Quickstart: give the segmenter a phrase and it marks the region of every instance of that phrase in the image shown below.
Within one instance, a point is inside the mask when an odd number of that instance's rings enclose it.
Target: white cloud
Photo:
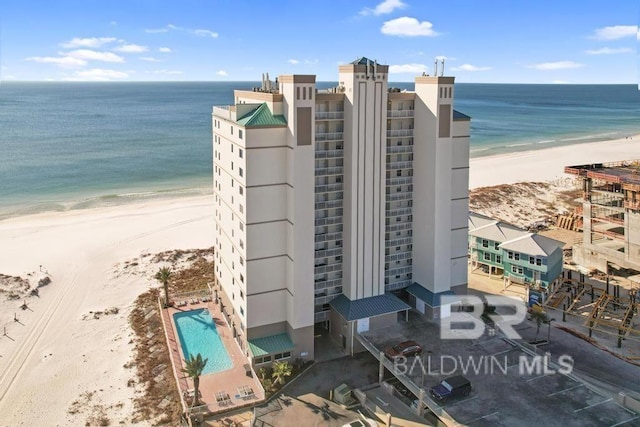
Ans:
[[[62,56],[60,57],[32,57],[26,58],[27,61],[31,61],[39,63],[49,63],[54,64],[65,67],[72,67],[83,66],[88,63],[83,59],[73,57],[69,56]]]
[[[196,29],[192,31],[195,35],[199,36],[216,38],[220,35],[219,34],[210,30],[202,29]]]
[[[462,65],[457,67],[453,67],[451,71],[468,71],[472,72],[479,71],[485,71],[493,69],[491,68],[493,67],[483,66],[476,66],[469,64],[464,64]]]
[[[289,59],[288,61],[289,63],[294,65],[299,64],[299,61],[295,59]]]
[[[148,57],[146,56],[144,57],[139,57],[140,60],[148,62],[160,62],[160,60],[156,58],[152,57]]]
[[[172,24],[168,24],[168,25],[162,28],[150,29],[146,29],[145,32],[150,33],[164,33],[168,32],[172,30],[178,31],[182,31],[193,34],[197,36],[206,37],[216,38],[220,35],[218,33],[207,29],[194,29],[186,28],[178,26]]]
[[[400,0],[385,0],[380,3],[374,8],[366,8],[362,9],[359,13],[361,15],[370,15],[372,14],[377,16],[380,15],[392,13],[395,9],[403,9],[407,5]]]
[[[102,46],[118,40],[114,37],[94,37],[92,38],[74,38],[68,41],[60,44],[62,47],[66,48],[89,47],[94,48]]]
[[[227,77],[228,75],[228,73],[227,72],[223,70],[218,70],[216,74],[220,76]]]
[[[145,52],[149,50],[147,46],[138,45],[134,44],[124,44],[122,45],[117,47],[112,50],[125,53],[140,53]]]
[[[394,74],[408,73],[411,74],[419,74],[426,73],[428,70],[427,66],[423,64],[411,63],[412,64],[392,65],[389,68],[389,73]]]
[[[609,26],[597,29],[595,31],[594,35],[589,38],[601,40],[613,40],[622,38],[626,37],[637,36],[638,27],[631,25],[618,25],[614,26]]]
[[[551,70],[568,69],[579,68],[584,66],[584,64],[579,63],[572,61],[558,61],[554,62],[539,63],[527,66],[527,68],[531,68],[539,70]]]
[[[183,74],[183,72],[178,70],[166,70],[162,69],[164,70],[154,70],[150,72],[151,74],[162,75],[176,75]]]
[[[158,49],[158,52],[165,53],[169,53],[173,51],[170,48],[166,47],[162,47]]]
[[[125,72],[113,70],[105,69],[101,69],[95,68],[90,70],[78,71],[75,73],[75,77],[81,79],[87,80],[106,81],[114,79],[121,79],[128,78],[129,74]]]
[[[612,54],[616,54],[629,53],[633,51],[631,48],[621,47],[623,48],[611,48],[606,47],[598,49],[585,51],[585,53],[592,55]]]
[[[391,20],[384,23],[380,31],[384,34],[405,37],[428,36],[434,36],[439,35],[433,29],[433,23],[426,21],[419,22],[416,18],[408,17],[403,17]]]
[[[124,62],[124,58],[112,52],[103,52],[86,49],[79,49],[73,51],[67,52],[66,55],[75,58],[85,60],[92,60],[106,62],[120,63]]]

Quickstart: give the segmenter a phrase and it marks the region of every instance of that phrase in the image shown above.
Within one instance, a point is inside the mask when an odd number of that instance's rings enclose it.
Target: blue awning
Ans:
[[[411,307],[391,293],[360,299],[352,301],[343,294],[335,298],[330,302],[330,306],[348,321],[363,319],[406,310],[409,310]]]
[[[280,334],[264,337],[253,339],[248,341],[249,347],[253,357],[258,357],[266,355],[275,354],[291,351],[294,347],[292,341],[287,333]]]
[[[404,289],[408,292],[408,293],[423,301],[431,307],[437,307],[441,305],[441,297],[445,295],[453,296],[457,295],[453,291],[449,290],[438,293],[435,293],[425,288],[416,282]]]

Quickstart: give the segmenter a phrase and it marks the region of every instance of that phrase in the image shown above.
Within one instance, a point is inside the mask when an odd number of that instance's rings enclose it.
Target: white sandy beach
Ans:
[[[505,184],[511,184],[519,182],[527,182],[552,181],[571,177],[564,174],[564,166],[640,159],[640,135],[635,135],[627,139],[623,138],[617,140],[569,145],[565,146],[500,155],[474,158],[470,159],[470,189]]]
[[[22,301],[0,301],[0,326],[6,326],[9,337],[0,336],[0,426],[77,425],[84,420],[68,414],[71,403],[84,392],[95,392],[94,399],[107,406],[114,425],[121,421],[129,424],[134,390],[126,385],[135,372],[122,367],[131,359],[133,347],[127,319],[133,300],[154,282],[147,276],[113,275],[115,265],[144,254],[173,249],[206,248],[212,246],[214,237],[213,197],[209,195],[113,207],[48,213],[8,219],[0,222],[0,273],[25,277],[29,273],[40,274],[40,265],[49,272],[53,282],[41,290],[39,298],[28,298],[29,310],[19,310]],[[640,158],[640,135],[632,139],[575,145],[471,160],[470,188],[527,181],[545,181],[568,177],[562,173],[564,166],[585,163],[613,161]],[[119,308],[119,314],[83,321],[83,315],[111,307]],[[16,313],[20,322],[12,321]]]

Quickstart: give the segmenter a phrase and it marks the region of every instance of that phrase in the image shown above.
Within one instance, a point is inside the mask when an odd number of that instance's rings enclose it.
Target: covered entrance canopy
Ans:
[[[254,364],[268,363],[277,360],[290,358],[294,345],[292,341],[287,333],[283,333],[274,335],[252,339],[248,341],[250,351],[253,358]]]

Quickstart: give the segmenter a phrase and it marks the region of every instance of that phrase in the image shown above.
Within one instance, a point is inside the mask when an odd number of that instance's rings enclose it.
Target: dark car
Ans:
[[[430,389],[430,393],[433,398],[440,402],[460,396],[468,396],[471,390],[471,382],[463,376],[459,375],[447,378],[443,380],[437,385]]]
[[[402,356],[407,357],[418,356],[422,354],[422,348],[419,344],[414,341],[405,341],[396,345],[384,348],[385,357],[392,359]]]

